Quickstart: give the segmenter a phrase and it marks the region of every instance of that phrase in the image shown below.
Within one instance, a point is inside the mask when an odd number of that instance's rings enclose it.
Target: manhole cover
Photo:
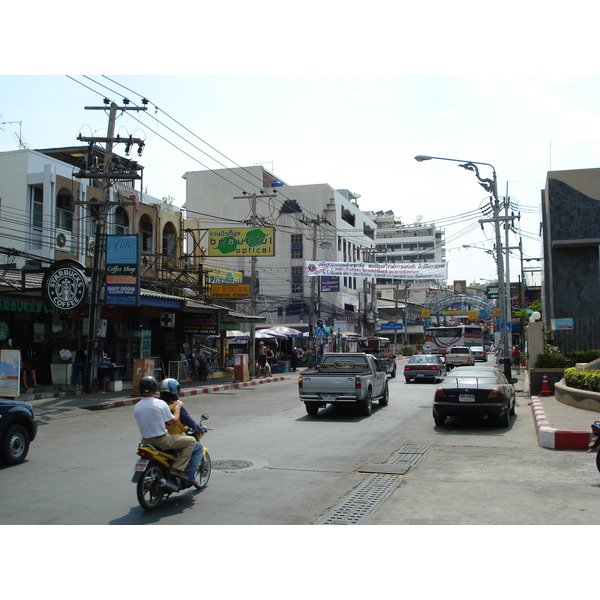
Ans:
[[[222,459],[220,460],[212,460],[211,463],[213,469],[218,470],[236,470],[247,469],[253,467],[254,463],[245,460],[227,459]]]

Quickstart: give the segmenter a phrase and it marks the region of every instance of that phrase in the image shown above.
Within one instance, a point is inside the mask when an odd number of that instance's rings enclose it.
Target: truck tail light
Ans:
[[[298,379],[298,388],[301,389],[302,389],[303,379],[301,376]]]
[[[360,389],[362,388],[362,378],[359,376],[358,375],[355,379],[355,389],[359,390]]]

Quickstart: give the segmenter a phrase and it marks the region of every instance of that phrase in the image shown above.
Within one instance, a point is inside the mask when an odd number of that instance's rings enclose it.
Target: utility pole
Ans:
[[[97,370],[99,350],[99,324],[100,292],[105,268],[104,266],[106,243],[108,211],[111,205],[111,180],[114,176],[112,171],[114,143],[137,144],[141,150],[145,142],[141,139],[114,137],[117,111],[125,111],[129,110],[144,111],[146,107],[117,106],[115,102],[110,102],[109,115],[109,120],[106,138],[83,137],[79,135],[78,140],[92,144],[96,142],[106,143],[104,155],[104,167],[102,173],[83,171],[73,176],[80,178],[99,179],[103,180],[103,193],[104,203],[101,207],[95,233],[95,241],[90,302],[87,347],[87,366],[86,389],[88,393],[92,392],[97,384]],[[85,107],[86,110],[107,110],[103,107]],[[140,178],[136,174],[132,179]],[[104,104],[109,104],[107,99]]]
[[[316,286],[318,277],[310,277],[310,293],[309,316],[309,345],[312,351],[316,350],[315,337],[315,332],[317,317],[317,303],[321,299],[317,297]],[[323,223],[331,225],[329,222],[324,216],[318,215],[315,219],[302,219],[299,221],[306,225],[313,225],[313,233],[312,256],[311,260],[315,262],[317,261],[317,228]]]
[[[259,194],[255,193],[248,195],[245,191],[243,196],[232,198],[235,200],[241,200],[250,198],[251,202],[251,223],[252,227],[257,227],[257,198],[273,198],[277,197],[276,191],[274,194],[265,194],[264,190],[260,190]],[[253,318],[256,313],[256,308],[257,264],[257,256],[251,256],[251,284],[250,311]],[[249,373],[251,378],[256,376],[255,361],[255,339],[256,329],[254,319],[250,324],[249,355]]]

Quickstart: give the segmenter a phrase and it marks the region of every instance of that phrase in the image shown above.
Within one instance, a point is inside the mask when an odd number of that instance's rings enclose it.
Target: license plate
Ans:
[[[473,394],[459,394],[459,402],[475,402],[475,395]]]
[[[134,469],[136,472],[140,472],[145,470],[147,466],[150,461],[146,459],[142,459],[137,462]]]
[[[335,394],[323,394],[322,396],[322,400],[327,401],[335,401],[337,397]]]

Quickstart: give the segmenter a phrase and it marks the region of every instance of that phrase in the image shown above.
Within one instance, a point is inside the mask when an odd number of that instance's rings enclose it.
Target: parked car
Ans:
[[[30,442],[36,438],[38,426],[32,406],[26,402],[0,399],[0,461],[6,464],[16,464],[22,462],[28,454]]]
[[[475,361],[478,362],[486,362],[487,360],[487,352],[484,347],[476,346],[472,346],[471,348],[471,352]]]
[[[446,374],[446,365],[439,355],[413,355],[403,369],[406,382],[409,383],[414,380],[421,379],[430,379],[434,381],[441,380]]]
[[[502,371],[494,367],[473,367],[458,367],[452,370],[436,390],[433,405],[433,416],[436,426],[443,426],[447,417],[469,417],[474,416],[497,419],[501,427],[508,427],[510,423],[510,416],[515,414],[516,394],[513,384],[518,380],[514,378],[509,382]]]

